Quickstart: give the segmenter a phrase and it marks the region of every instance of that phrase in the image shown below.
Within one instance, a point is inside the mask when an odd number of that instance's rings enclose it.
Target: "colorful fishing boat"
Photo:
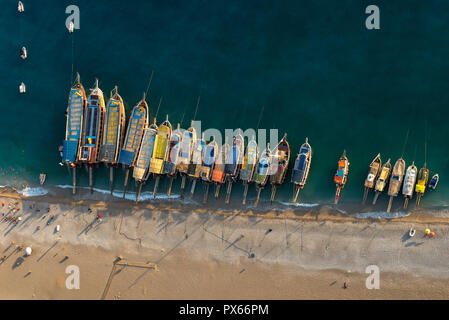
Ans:
[[[344,149],[343,153],[338,162],[338,166],[337,171],[334,177],[334,181],[336,185],[337,190],[336,191],[335,197],[334,204],[338,204],[338,203],[340,196],[341,191],[344,187],[347,181],[347,179],[349,171],[349,166],[350,164],[346,155],[346,151]]]
[[[254,136],[253,135],[247,146],[246,151],[240,171],[239,177],[242,181],[244,186],[244,190],[242,204],[246,205],[246,200],[247,196],[249,183],[251,183],[255,171],[256,165],[258,161],[258,146]]]
[[[300,150],[296,159],[292,172],[291,182],[296,185],[296,189],[293,198],[293,202],[296,202],[300,190],[303,189],[306,183],[310,168],[311,164],[312,156],[312,148],[308,142],[308,138],[306,136],[305,143],[301,144]]]
[[[169,184],[167,192],[167,196],[170,196],[173,181],[177,174],[177,168],[178,160],[182,138],[179,122],[177,129],[173,131],[170,138],[169,147],[168,157],[164,163],[164,168],[163,173],[169,177]]]
[[[154,123],[144,130],[144,132],[141,144],[135,163],[133,170],[133,177],[136,181],[138,185],[136,193],[136,203],[138,200],[142,184],[148,180],[150,173],[149,169],[151,160],[155,148],[155,142],[156,136],[158,132],[158,128],[156,124],[156,119],[154,119]]]
[[[419,206],[420,204],[421,197],[424,195],[426,187],[428,182],[429,174],[429,170],[426,165],[426,162],[423,167],[419,170],[415,191],[417,194],[417,198],[416,205]]]
[[[375,186],[375,195],[373,201],[373,206],[376,202],[378,197],[383,191],[387,183],[390,174],[391,168],[390,158],[384,165],[383,165],[378,178],[377,179]]]
[[[221,185],[225,182],[225,173],[226,157],[227,155],[230,151],[230,147],[228,143],[226,137],[226,142],[222,146],[220,151],[218,157],[215,162],[214,167],[212,174],[212,180],[215,184],[215,198],[218,199],[219,194]]]
[[[110,166],[110,188],[112,194],[113,188],[113,179],[114,167],[118,161],[119,153],[124,134],[126,118],[124,105],[122,97],[118,93],[118,89],[116,85],[111,92],[110,99],[106,107],[106,112],[103,132],[102,143],[100,147],[100,161],[104,162],[106,166]]]
[[[158,184],[159,184],[160,177],[163,173],[164,165],[165,162],[168,157],[170,146],[170,139],[172,130],[172,126],[168,119],[168,114],[166,120],[158,127],[157,134],[155,140],[154,149],[150,163],[149,173],[156,175],[156,179],[153,194],[153,198],[155,198],[157,193]]]
[[[83,118],[87,102],[85,91],[80,81],[80,76],[77,72],[76,84],[70,90],[66,115],[66,130],[62,150],[62,162],[66,164],[68,168],[72,168],[73,172],[72,176],[73,180],[73,194],[75,193],[76,187],[76,165],[78,156],[78,152],[83,130]]]
[[[260,197],[261,190],[264,188],[268,181],[269,173],[270,175],[271,159],[270,147],[268,143],[267,148],[262,152],[262,153],[257,164],[255,171],[253,180],[256,184],[257,196],[255,201],[254,206],[257,207]]]
[[[181,199],[185,198],[184,197],[184,192],[186,181],[186,177],[188,173],[188,169],[191,162],[194,147],[197,140],[196,131],[193,125],[193,120],[191,125],[188,129],[184,131],[181,142],[180,151],[178,158],[178,172],[182,175],[181,190]]]
[[[88,97],[87,106],[85,110],[83,132],[80,145],[79,158],[78,157],[79,162],[84,163],[89,167],[89,184],[92,193],[93,189],[93,174],[92,172],[93,166],[99,162],[99,150],[101,143],[105,110],[105,104],[102,90],[98,86],[98,79],[95,79],[94,89],[91,89],[91,92]]]
[[[380,153],[375,157],[370,164],[368,174],[366,180],[365,178],[364,187],[365,187],[363,199],[362,204],[365,204],[368,194],[375,186],[376,181],[381,169],[382,165]]]
[[[272,168],[272,172],[270,176],[270,182],[272,186],[272,191],[270,201],[272,203],[275,197],[277,187],[283,184],[287,172],[290,155],[290,149],[289,144],[286,139],[287,135],[286,132],[283,137],[275,148],[272,152],[272,162],[271,164]]]
[[[203,163],[200,170],[200,176],[205,186],[205,191],[203,201],[203,203],[207,203],[209,188],[210,184],[212,181],[212,174],[214,165],[218,156],[219,147],[214,138],[206,146],[204,150],[203,157]]]
[[[244,153],[244,140],[241,134],[238,134],[233,137],[233,141],[230,152],[227,155],[226,159],[225,174],[227,182],[227,192],[225,202],[227,204],[229,204],[233,181],[234,182],[236,181],[243,161]]]
[[[439,181],[439,176],[438,174],[434,174],[431,179],[428,186],[430,190],[435,190],[436,187]]]
[[[192,179],[192,185],[191,187],[190,198],[193,198],[197,180],[200,178],[201,171],[203,160],[204,152],[206,145],[204,138],[204,134],[203,133],[202,138],[203,139],[198,139],[195,143],[193,150],[191,163],[189,164],[188,169],[187,175]]]
[[[413,162],[407,169],[405,174],[402,192],[404,196],[405,200],[404,201],[404,209],[407,209],[409,199],[413,198],[413,193],[415,185],[417,174],[417,169]]]
[[[126,169],[124,185],[123,199],[125,197],[128,181],[129,173],[129,169],[133,167],[135,163],[140,147],[144,131],[147,127],[149,117],[148,110],[148,105],[145,100],[146,96],[144,93],[142,100],[132,109],[127,129],[121,150],[119,156],[118,163],[122,164]]]
[[[393,200],[393,198],[397,196],[401,188],[404,176],[405,166],[405,161],[401,158],[399,158],[396,162],[394,166],[391,174],[388,192],[388,194],[390,197],[389,203],[387,208],[387,212],[390,212]]]

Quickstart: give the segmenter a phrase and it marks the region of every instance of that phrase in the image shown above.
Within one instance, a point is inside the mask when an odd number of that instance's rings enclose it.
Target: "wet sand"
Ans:
[[[151,262],[157,264],[157,270],[132,267],[118,267],[106,296],[107,299],[418,299],[447,299],[449,295],[449,224],[445,217],[417,213],[398,219],[355,219],[326,208],[314,209],[301,208],[288,211],[248,210],[241,212],[236,209],[203,208],[189,202],[173,201],[147,201],[137,204],[129,201],[101,199],[101,195],[80,194],[74,197],[49,195],[31,198],[25,198],[12,192],[3,192],[0,201],[5,203],[1,213],[8,212],[8,205],[16,205],[20,210],[15,216],[23,219],[16,225],[4,220],[0,224],[0,252],[8,257],[0,266],[0,299],[99,299],[103,293],[115,259],[120,255],[130,262]],[[380,267],[380,290],[367,290],[365,268],[374,264]],[[80,290],[68,290],[64,284],[68,275],[65,271],[70,264],[80,268]],[[15,250],[17,246],[32,247],[33,253],[28,257],[23,257],[24,252]],[[432,240],[423,236],[425,227],[430,227],[437,234]],[[406,236],[411,225],[417,230],[413,239]],[[102,222],[96,222],[96,213],[102,213]],[[48,218],[53,215],[56,221],[47,226]],[[345,281],[349,283],[348,289],[342,288]],[[55,232],[55,226],[60,225],[60,232]]]

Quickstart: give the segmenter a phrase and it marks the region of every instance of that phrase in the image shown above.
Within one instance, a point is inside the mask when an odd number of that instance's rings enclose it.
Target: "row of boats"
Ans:
[[[77,73],[77,79],[69,94],[65,140],[60,148],[62,159],[62,163],[73,169],[73,194],[76,190],[76,167],[87,166],[89,173],[89,186],[93,190],[93,168],[103,163],[110,168],[110,187],[113,192],[114,169],[120,164],[126,169],[123,196],[125,198],[130,172],[137,183],[136,202],[138,200],[142,185],[152,177],[155,178],[153,197],[157,194],[160,178],[166,176],[169,180],[167,193],[170,197],[173,181],[177,176],[181,176],[181,198],[183,198],[187,180],[191,180],[190,196],[193,197],[197,181],[203,182],[205,191],[203,202],[207,202],[210,185],[215,184],[215,198],[219,197],[221,185],[227,184],[225,203],[229,203],[233,183],[241,180],[244,186],[242,203],[246,204],[249,185],[255,183],[257,195],[254,205],[258,205],[262,189],[269,183],[272,187],[270,202],[274,200],[278,186],[284,183],[288,168],[291,152],[286,133],[272,150],[269,145],[259,154],[259,147],[253,135],[247,142],[239,132],[233,136],[231,143],[227,137],[224,144],[219,146],[213,138],[206,143],[203,135],[199,137],[192,123],[188,130],[182,130],[179,124],[175,130],[167,118],[158,126],[156,122],[157,112],[152,122],[145,94],[131,111],[127,127],[123,100],[116,87],[112,90],[107,105],[96,78],[94,87],[87,96]],[[429,180],[429,171],[426,164],[418,171],[413,162],[405,171],[405,161],[401,156],[392,168],[389,158],[383,165],[379,153],[371,163],[364,184],[363,204],[371,190],[375,191],[373,205],[387,186],[390,199],[387,211],[390,211],[393,200],[401,191],[405,199],[404,208],[407,208],[408,202],[416,192],[418,206],[426,188],[435,189],[439,179],[438,173]],[[312,160],[312,149],[306,138],[299,151],[292,169],[291,182],[296,186],[292,202],[296,202],[300,191],[306,184]],[[336,185],[335,204],[339,201],[342,190],[346,184],[349,172],[349,161],[345,150],[338,161],[334,181]]]
[[[419,206],[421,198],[424,194],[427,187],[434,191],[439,181],[439,176],[436,172],[429,181],[429,170],[425,162],[422,168],[420,168],[419,172],[414,162],[405,170],[406,166],[405,161],[402,157],[398,159],[393,167],[392,166],[389,159],[382,165],[381,157],[379,152],[375,157],[370,164],[368,173],[364,183],[365,188],[362,203],[365,204],[370,191],[374,190],[375,194],[372,204],[375,205],[379,196],[386,188],[388,183],[388,196],[390,197],[387,209],[387,213],[391,211],[393,199],[399,195],[402,187],[402,194],[404,198],[404,209],[407,208],[409,200],[416,192],[416,205]],[[338,168],[334,179],[337,189],[335,200],[336,205],[340,196],[340,192],[346,183],[349,170],[349,162],[345,151],[338,162]]]
[[[227,184],[226,203],[229,203],[233,183],[239,180],[244,183],[243,204],[246,204],[249,183],[255,183],[257,190],[256,207],[258,204],[261,191],[269,182],[272,186],[271,201],[275,200],[276,188],[284,183],[290,158],[290,149],[286,133],[272,150],[269,144],[260,155],[255,137],[250,137],[245,147],[245,140],[241,134],[235,134],[230,143],[227,138],[222,147],[213,139],[206,143],[204,136],[198,137],[192,121],[191,126],[186,130],[182,130],[179,124],[174,131],[167,117],[158,127],[155,116],[151,123],[146,94],[131,111],[127,127],[123,100],[115,86],[106,105],[102,91],[98,86],[98,79],[87,97],[78,73],[76,82],[70,91],[67,112],[66,133],[64,141],[61,147],[62,163],[73,169],[73,194],[76,190],[76,167],[87,166],[89,173],[89,185],[93,191],[93,168],[103,162],[110,170],[110,185],[112,194],[113,184],[114,168],[121,164],[126,169],[123,196],[125,196],[130,172],[137,183],[136,202],[138,198],[142,185],[152,177],[156,178],[153,195],[156,196],[160,178],[164,176],[170,178],[167,193],[170,197],[173,181],[179,174],[181,178],[181,197],[183,197],[187,179],[192,180],[190,193],[193,197],[197,181],[203,181],[205,190],[203,203],[207,202],[210,184],[215,184],[215,198],[218,198],[221,185]],[[293,201],[296,201],[299,193],[306,183],[312,158],[312,149],[306,138],[295,161],[291,180],[296,187]]]

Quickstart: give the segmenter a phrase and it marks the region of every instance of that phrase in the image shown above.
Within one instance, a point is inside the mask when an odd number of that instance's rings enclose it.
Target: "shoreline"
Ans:
[[[447,245],[449,238],[449,220],[416,212],[407,217],[392,219],[363,219],[347,216],[327,208],[295,208],[289,211],[249,210],[241,212],[235,208],[202,208],[194,203],[166,200],[132,203],[128,200],[110,200],[105,194],[103,199],[93,199],[99,195],[80,192],[74,202],[70,196],[62,197],[49,194],[31,198],[3,190],[0,201],[5,203],[2,213],[15,203],[21,210],[15,215],[24,218],[17,226],[3,220],[0,224],[0,251],[12,256],[4,263],[0,264],[2,282],[6,288],[0,298],[37,299],[99,299],[107,281],[114,259],[120,254],[130,261],[157,263],[159,271],[125,268],[114,277],[107,299],[399,299],[446,299],[449,295],[449,259]],[[64,285],[66,276],[64,268],[72,263],[84,270],[81,290],[67,290]],[[365,267],[378,264],[382,275],[381,290],[369,290],[365,288]],[[31,246],[34,254],[20,260],[20,254],[10,251],[16,245]],[[436,238],[424,238],[423,231],[427,226],[436,231]],[[417,229],[414,239],[407,236],[411,224]],[[345,279],[351,282],[350,289],[341,289]],[[46,226],[50,214],[55,216],[55,222]],[[103,215],[101,223],[95,223],[97,212]],[[61,231],[55,232],[55,225],[61,225]],[[66,255],[70,258],[66,261],[60,259]]]

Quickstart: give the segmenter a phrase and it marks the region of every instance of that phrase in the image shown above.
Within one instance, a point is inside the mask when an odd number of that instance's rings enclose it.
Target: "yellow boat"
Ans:
[[[159,125],[157,134],[155,138],[153,153],[151,158],[149,172],[157,175],[155,184],[154,188],[153,197],[156,196],[158,184],[160,179],[160,176],[163,172],[164,166],[164,162],[168,159],[169,143],[172,130],[172,126],[168,119],[168,114],[166,120],[160,125]]]
[[[375,185],[375,195],[373,201],[373,205],[375,205],[380,193],[382,193],[384,189],[387,184],[391,169],[392,165],[391,167],[390,159],[388,159],[388,161],[383,165],[380,173]]]
[[[429,176],[429,171],[425,163],[423,167],[419,170],[418,177],[418,179],[415,187],[415,191],[417,194],[417,198],[416,205],[419,206],[421,197],[424,195]]]

